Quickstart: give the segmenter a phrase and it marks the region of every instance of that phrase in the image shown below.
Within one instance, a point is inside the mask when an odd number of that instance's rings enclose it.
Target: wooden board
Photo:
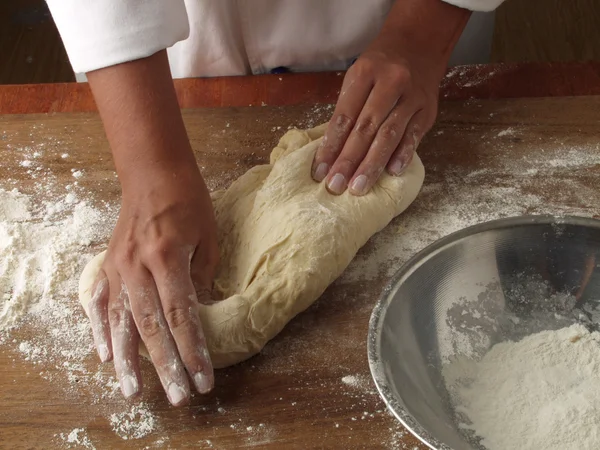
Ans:
[[[83,370],[74,381],[57,362],[25,361],[19,343],[42,331],[28,325],[10,334],[0,349],[0,448],[85,448],[84,444],[98,448],[270,448],[274,449],[359,448],[423,448],[386,411],[371,382],[366,355],[366,338],[370,313],[389,276],[414,252],[442,235],[466,225],[506,215],[547,212],[600,216],[600,121],[600,99],[596,97],[573,98],[452,102],[441,104],[439,121],[419,150],[427,169],[426,185],[413,207],[367,244],[344,276],[330,287],[316,304],[296,318],[260,355],[242,364],[217,372],[216,390],[207,397],[194,396],[191,406],[177,409],[169,406],[149,363],[143,365],[145,388],[143,400],[156,419],[151,433],[139,439],[115,429],[110,416],[130,411],[131,407],[109,388],[96,382],[111,375],[111,365],[100,368],[92,352],[81,361]],[[80,189],[89,193],[91,202],[118,203],[119,189],[99,118],[93,114],[0,116],[0,186],[40,197],[39,184],[22,162],[39,148],[38,160],[46,176],[55,176],[58,188],[74,182],[72,170],[83,170],[83,176],[77,179]],[[198,109],[184,112],[193,148],[211,189],[224,187],[250,167],[267,161],[269,151],[288,126],[315,126],[332,112],[323,106]],[[67,442],[72,431],[79,430],[73,442]],[[91,249],[98,250],[106,243],[98,241]]]
[[[536,97],[577,96],[600,95],[600,61],[562,63],[492,64],[462,66],[450,68],[440,84],[440,98],[447,100]],[[215,107],[276,106],[306,104],[335,103],[344,77],[343,72],[322,72],[318,73],[290,73],[278,75],[267,75],[232,77],[176,79],[174,83],[181,108]],[[50,113],[55,112],[96,112],[96,106],[88,83],[57,83],[30,85],[0,85],[0,114]]]

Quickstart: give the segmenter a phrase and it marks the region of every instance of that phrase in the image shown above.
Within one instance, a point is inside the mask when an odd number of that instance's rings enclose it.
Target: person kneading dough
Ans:
[[[89,265],[82,277],[82,300],[90,319],[96,348],[103,363],[112,360],[125,398],[140,395],[142,387],[138,353],[141,342],[155,367],[171,404],[185,405],[190,399],[190,379],[199,393],[209,393],[214,383],[213,363],[220,368],[252,356],[296,314],[309,306],[342,271],[365,241],[407,207],[420,189],[424,170],[414,151],[434,122],[437,111],[438,85],[473,11],[493,11],[503,0],[261,0],[242,2],[231,0],[47,0],[75,72],[87,76],[104,125],[122,188],[121,211],[106,252]],[[348,69],[329,126],[286,136],[272,154],[271,164],[255,168],[236,181],[230,189],[211,198],[194,159],[175,94],[172,78]],[[316,251],[306,241],[328,245],[328,252]],[[265,221],[264,211],[274,211],[281,220]],[[225,300],[214,304],[211,293],[218,292]],[[235,250],[242,244],[250,249],[245,252]]]

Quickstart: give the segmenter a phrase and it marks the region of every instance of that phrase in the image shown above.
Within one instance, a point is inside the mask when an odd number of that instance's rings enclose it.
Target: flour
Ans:
[[[342,378],[342,382],[347,385],[357,388],[359,387],[359,382],[357,376],[353,375],[347,375]]]
[[[42,315],[46,313],[46,307],[62,300],[76,279],[75,275],[80,268],[89,245],[105,236],[103,216],[102,212],[77,199],[75,193],[69,193],[58,202],[49,202],[36,209],[29,198],[15,190],[7,191],[0,189],[0,210],[2,217],[0,224],[0,330],[5,330],[14,325],[28,313]]]
[[[30,214],[31,204],[29,198],[21,193],[16,189],[9,191],[0,188],[0,216],[3,226],[6,227],[6,222],[12,221],[19,222],[31,219],[31,212]],[[0,241],[0,245],[7,246],[7,237]]]
[[[341,381],[346,385],[355,389],[358,389],[364,392],[369,393],[375,393],[371,378],[360,374],[354,375],[349,375],[342,377]]]
[[[590,450],[600,448],[600,332],[590,332],[582,325],[577,324],[555,331],[544,331],[527,337],[518,342],[506,342],[495,345],[479,362],[460,358],[443,368],[443,374],[456,404],[456,411],[462,419],[460,426],[482,438],[481,443],[489,450],[539,450]]]
[[[30,197],[14,189],[10,191],[0,189],[0,209],[2,220],[0,224],[0,343],[7,342],[11,332],[22,327],[33,326],[36,331],[29,338],[16,342],[16,350],[24,360],[46,369],[39,373],[42,378],[59,382],[68,394],[77,395],[91,388],[97,392],[90,401],[100,406],[106,398],[116,398],[120,396],[118,383],[113,376],[104,374],[99,366],[96,373],[88,371],[85,359],[94,354],[89,323],[84,317],[75,301],[78,275],[89,258],[92,244],[106,241],[116,219],[117,208],[109,206],[94,207],[79,198],[72,186],[66,193],[34,204]],[[140,439],[156,429],[156,417],[144,403],[109,415],[110,422],[114,432],[123,439]],[[94,448],[83,428],[76,428],[69,432],[56,435],[69,447],[74,446]]]
[[[66,443],[68,448],[83,448],[92,450],[96,449],[87,435],[85,428],[76,428],[67,434],[63,433],[57,436]]]
[[[89,370],[89,360],[97,358],[93,349],[90,326],[76,301],[78,275],[92,255],[93,245],[106,242],[117,218],[118,208],[116,204],[91,203],[81,199],[91,197],[75,183],[59,187],[54,175],[38,162],[39,151],[28,148],[22,151],[27,163],[18,166],[28,168],[27,172],[33,181],[39,176],[43,181],[35,181],[29,190],[33,189],[34,195],[28,195],[17,189],[0,189],[0,345],[5,346],[37,369],[39,376],[61,389],[68,398],[94,404],[94,412],[112,420],[111,425],[122,438],[136,439],[149,433],[157,427],[155,417],[146,409],[132,410],[129,405],[107,404],[106,399],[121,399],[120,389],[111,367],[102,367],[94,363],[94,370]],[[96,448],[84,428],[91,418],[83,417],[80,426],[57,434],[55,445],[66,448]],[[3,180],[5,187],[16,184],[12,179]],[[74,170],[81,177],[85,176],[83,171]]]
[[[510,127],[506,129],[501,131],[497,134],[497,137],[510,136],[516,135],[515,134],[515,129],[512,127]]]
[[[453,96],[453,91],[457,90],[459,91],[464,88],[470,88],[478,86],[497,76],[501,75],[503,71],[501,68],[488,73],[487,68],[483,65],[471,65],[469,66],[456,66],[450,69],[442,80],[440,88],[443,93],[443,97],[446,98]]]
[[[119,413],[115,413],[110,416],[110,423],[114,432],[124,440],[131,439],[139,439],[144,437],[156,430],[156,417],[145,403],[141,403],[131,407],[129,411]]]

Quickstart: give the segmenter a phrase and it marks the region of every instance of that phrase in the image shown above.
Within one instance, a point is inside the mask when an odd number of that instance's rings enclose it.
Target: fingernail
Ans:
[[[183,401],[186,397],[184,389],[175,383],[171,383],[168,387],[168,395],[169,399],[173,405],[177,405]]]
[[[389,172],[393,175],[397,176],[401,174],[404,170],[405,168],[405,164],[402,160],[398,159],[396,159],[390,164],[389,168]]]
[[[199,372],[194,375],[194,379],[195,385],[198,391],[202,394],[208,393],[212,390],[212,386],[211,377],[208,376],[200,372]]]
[[[346,186],[346,182],[344,177],[341,173],[336,173],[331,179],[328,184],[328,187],[331,192],[335,194],[342,194],[344,191]]]
[[[98,353],[101,361],[103,362],[107,362],[109,358],[109,353],[107,345],[103,344],[99,344],[97,348]]]
[[[123,394],[126,398],[130,398],[138,392],[138,384],[136,379],[129,375],[122,377],[121,384]]]
[[[315,181],[320,182],[327,176],[329,169],[329,165],[323,162],[319,164],[314,172],[313,177]]]
[[[359,195],[363,195],[366,193],[367,189],[367,177],[364,175],[359,175],[353,182],[351,188],[352,192],[355,194]]]

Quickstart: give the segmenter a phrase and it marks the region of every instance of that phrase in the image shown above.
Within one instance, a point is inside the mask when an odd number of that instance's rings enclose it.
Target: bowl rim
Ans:
[[[429,433],[399,402],[393,395],[385,374],[385,362],[380,356],[381,339],[384,320],[393,294],[402,283],[419,267],[439,252],[465,238],[490,231],[504,229],[510,227],[532,225],[571,225],[582,226],[600,229],[600,220],[590,217],[563,215],[523,215],[492,220],[473,225],[454,232],[435,241],[418,252],[403,264],[384,287],[370,317],[368,329],[367,348],[367,357],[372,378],[378,391],[386,406],[403,426],[422,443],[432,450],[454,450],[446,444],[440,442]]]

